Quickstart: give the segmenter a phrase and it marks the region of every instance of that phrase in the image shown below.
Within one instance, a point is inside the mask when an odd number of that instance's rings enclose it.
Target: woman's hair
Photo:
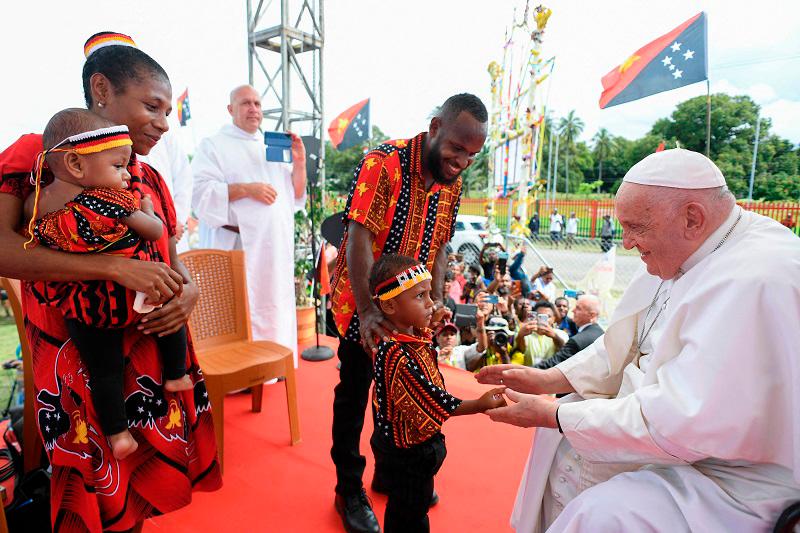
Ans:
[[[111,83],[116,95],[124,92],[130,82],[139,83],[148,77],[153,78],[159,77],[169,81],[166,71],[152,58],[137,48],[129,46],[116,45],[103,47],[91,53],[84,64],[82,76],[84,93],[87,108],[91,108],[93,104],[90,81],[92,76],[96,73],[103,74]]]
[[[416,259],[406,256],[398,254],[387,254],[382,256],[374,263],[369,275],[369,286],[370,294],[374,295],[378,285],[407,269],[421,264]]]

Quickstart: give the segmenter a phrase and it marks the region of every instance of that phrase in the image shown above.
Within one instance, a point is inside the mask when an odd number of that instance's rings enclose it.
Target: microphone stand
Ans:
[[[315,275],[312,292],[314,296],[316,345],[303,350],[301,354],[302,359],[309,361],[322,361],[330,359],[334,357],[334,351],[328,346],[320,345],[320,316],[324,316],[324,312],[321,308],[322,300],[319,293],[319,283],[316,279],[318,271],[318,263],[315,261],[324,261],[324,247],[320,252],[318,257],[316,248],[315,207],[316,173],[314,180],[308,180],[309,191],[311,230],[312,236],[311,241],[312,255],[315,259],[314,269]]]

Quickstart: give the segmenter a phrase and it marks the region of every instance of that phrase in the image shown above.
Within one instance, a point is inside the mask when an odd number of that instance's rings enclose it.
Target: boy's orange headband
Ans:
[[[395,297],[423,281],[432,279],[431,274],[424,265],[416,265],[398,274],[379,284],[376,288],[375,298],[382,301],[388,300]]]
[[[84,48],[85,57],[88,59],[91,54],[103,47],[116,45],[127,46],[135,48],[137,47],[135,43],[131,37],[124,34],[112,32],[105,32],[94,36],[85,43]]]

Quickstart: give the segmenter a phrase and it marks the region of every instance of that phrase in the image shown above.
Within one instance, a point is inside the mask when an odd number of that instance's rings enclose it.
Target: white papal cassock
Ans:
[[[232,249],[245,249],[248,291],[253,336],[254,340],[271,340],[292,349],[297,367],[297,333],[294,282],[294,212],[303,206],[305,198],[295,199],[292,177],[292,164],[266,162],[264,139],[259,133],[250,134],[230,123],[225,126],[215,135],[201,141],[192,163],[195,181],[193,197],[193,209],[201,224],[201,248]],[[252,182],[268,183],[278,191],[276,201],[270,205],[248,198],[228,202],[228,184]],[[239,227],[239,233],[227,230],[223,226]]]
[[[661,280],[641,270],[625,293],[604,336],[583,351],[558,366],[578,393],[564,398],[558,414],[564,435],[553,429],[537,429],[511,521],[517,532],[560,531],[769,531],[782,510],[800,496],[800,240],[775,221],[735,207],[726,221],[682,267],[685,274],[664,284],[650,314],[646,317]],[[663,304],[664,310],[639,352],[639,339]],[[741,218],[723,246],[711,252],[741,213]]]

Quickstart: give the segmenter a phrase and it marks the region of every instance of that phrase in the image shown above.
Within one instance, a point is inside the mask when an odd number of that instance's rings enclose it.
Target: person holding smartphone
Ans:
[[[555,327],[556,310],[551,302],[541,301],[534,304],[530,314],[525,321],[521,323],[519,331],[516,337],[515,350],[525,355],[522,364],[526,366],[532,366],[553,356],[568,340],[566,333]]]
[[[553,268],[548,266],[542,266],[533,277],[532,284],[531,298],[537,301],[544,300],[549,302],[553,302],[556,296],[556,288],[554,282],[554,275]]]
[[[296,314],[286,309],[295,300],[294,265],[294,213],[306,204],[306,152],[301,138],[290,132],[292,163],[268,161],[265,156],[264,137],[259,131],[263,118],[260,93],[248,84],[231,90],[228,108],[232,123],[224,125],[216,134],[201,140],[191,164],[194,175],[192,206],[201,224],[201,247],[226,250],[245,250],[249,307],[253,340],[272,341],[292,349],[296,368],[298,363]]]

